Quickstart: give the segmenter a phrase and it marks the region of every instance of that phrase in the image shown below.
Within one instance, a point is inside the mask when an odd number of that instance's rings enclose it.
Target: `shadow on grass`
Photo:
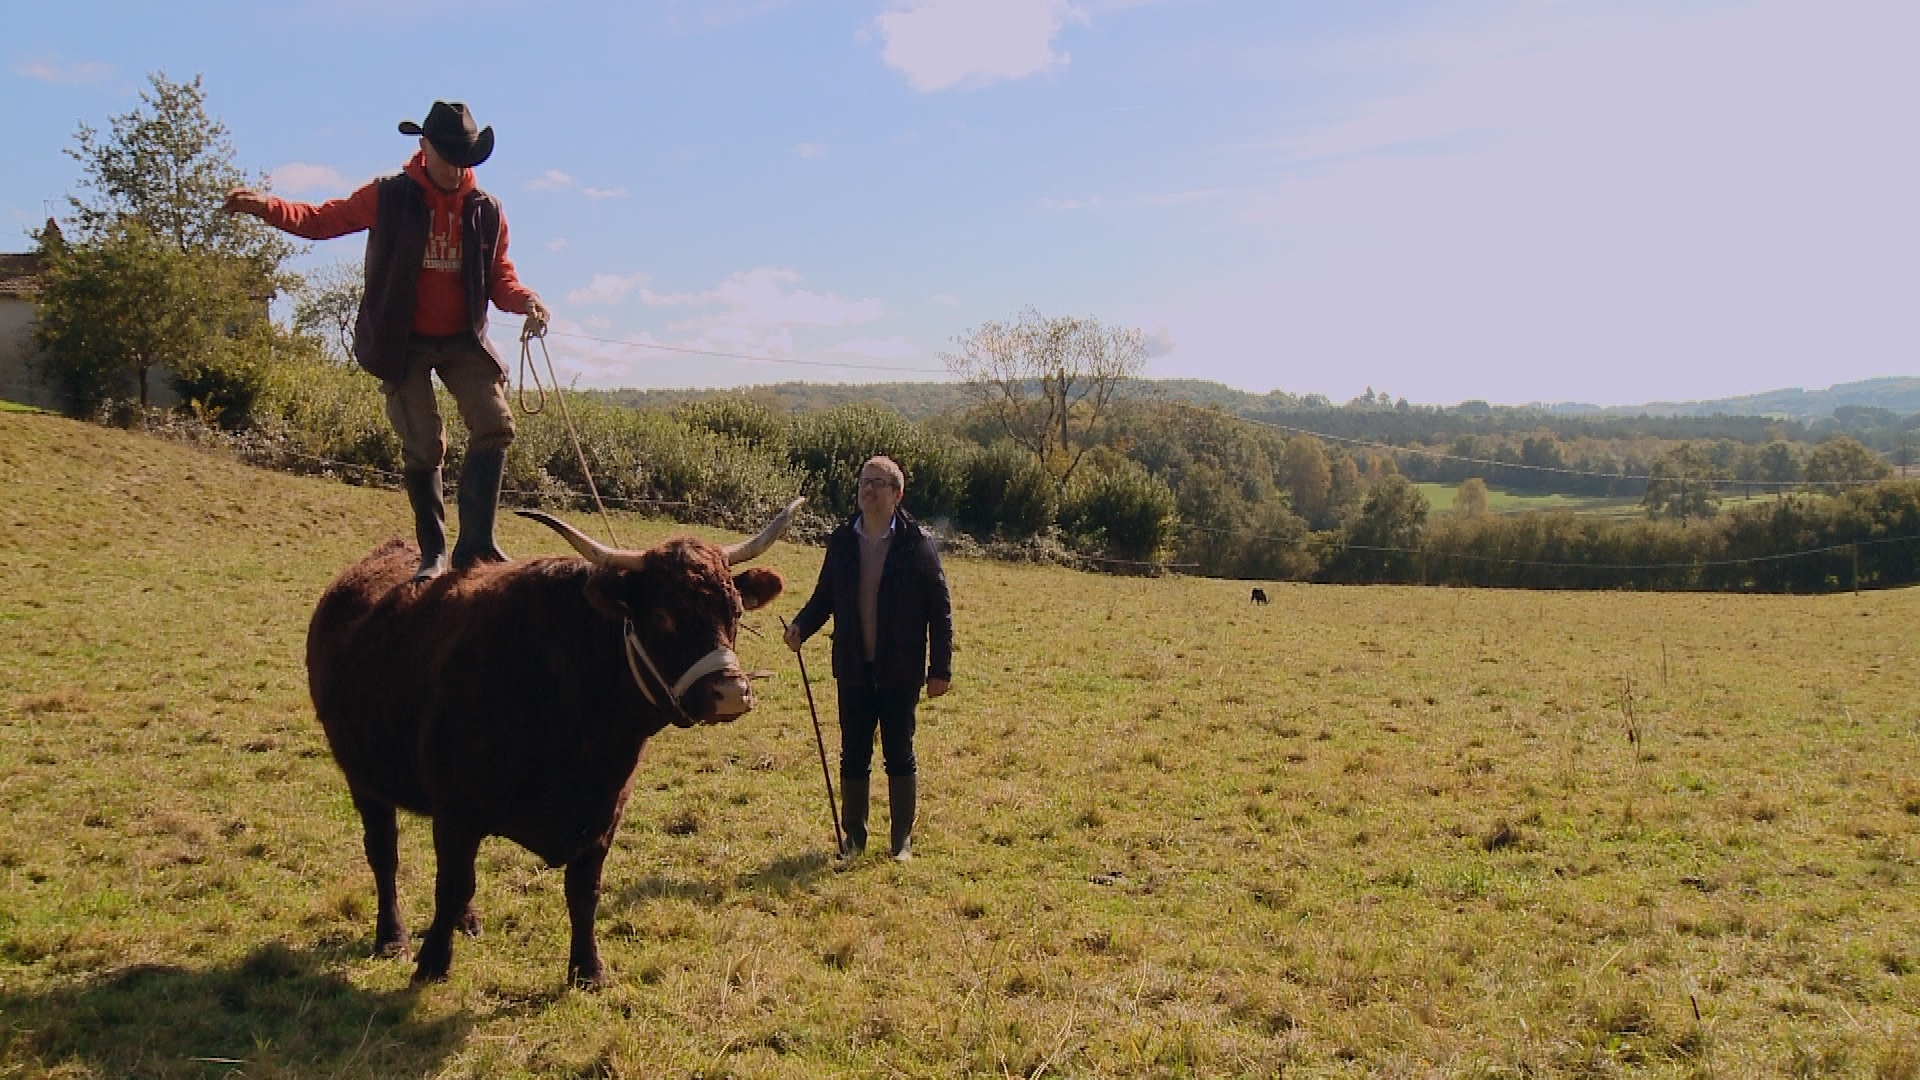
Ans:
[[[270,943],[230,966],[198,970],[169,965],[138,965],[77,984],[35,993],[0,992],[0,1061],[54,1070],[80,1064],[92,1075],[119,1077],[213,1077],[235,1075],[397,1077],[428,1076],[463,1042],[471,1022],[462,1013],[426,1021],[415,1017],[415,995],[408,991],[368,992],[325,969],[330,956]]]
[[[709,908],[719,907],[733,891],[763,891],[783,898],[805,890],[830,870],[830,862],[825,854],[817,852],[775,859],[755,871],[739,875],[732,880],[691,881],[652,874],[625,885],[603,897],[603,909],[619,911],[660,899],[679,899]]]

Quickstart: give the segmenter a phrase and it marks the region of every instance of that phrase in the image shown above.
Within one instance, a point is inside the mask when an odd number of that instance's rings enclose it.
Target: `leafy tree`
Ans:
[[[1490,504],[1489,491],[1483,478],[1471,477],[1461,483],[1455,493],[1452,507],[1455,513],[1465,517],[1473,517],[1484,516],[1490,512]]]
[[[330,357],[340,363],[351,363],[354,331],[364,288],[364,272],[359,260],[341,260],[307,274],[295,294],[292,321],[294,328],[319,340]]]
[[[234,286],[228,266],[181,253],[168,242],[153,235],[138,219],[124,218],[90,241],[50,250],[38,300],[36,339],[45,352],[44,368],[74,412],[81,415],[134,387],[143,406],[150,403],[150,373],[156,365],[183,367],[203,354],[215,334],[264,317],[250,310],[245,293]]]
[[[1888,464],[1859,442],[1847,436],[1840,436],[1821,443],[1810,456],[1805,467],[1805,480],[1814,485],[1846,485],[1871,483],[1886,478],[1892,471]]]
[[[1337,449],[1329,458],[1329,480],[1327,506],[1324,515],[1324,522],[1318,527],[1329,528],[1337,526],[1363,498],[1365,490],[1358,467],[1350,455]]]
[[[110,119],[106,134],[82,122],[76,131],[76,146],[65,151],[82,167],[81,188],[89,197],[68,197],[83,238],[103,234],[124,218],[137,218],[156,239],[170,243],[177,252],[219,255],[249,261],[263,277],[272,278],[296,248],[281,235],[250,216],[223,213],[220,208],[228,191],[250,180],[235,164],[228,129],[207,113],[200,75],[185,83],[171,82],[162,71],[149,74],[149,88],[140,92],[141,107]],[[265,187],[266,177],[254,178],[253,185]]]
[[[80,196],[69,197],[78,228],[74,239],[49,253],[36,335],[45,352],[44,369],[74,409],[87,411],[136,384],[141,405],[150,404],[150,373],[157,364],[172,369],[184,391],[208,408],[230,417],[258,392],[261,357],[239,343],[267,347],[266,304],[283,279],[280,264],[295,249],[260,223],[220,212],[225,193],[247,178],[232,162],[233,152],[225,127],[207,114],[200,79],[178,84],[155,72],[134,111],[112,118],[106,134],[82,123],[68,154],[81,164]]]
[[[1363,582],[1410,580],[1430,509],[1424,497],[1401,475],[1388,476],[1370,490],[1345,535],[1345,544],[1332,561],[1331,568],[1342,580]]]
[[[1718,474],[1708,454],[1691,443],[1683,443],[1664,454],[1650,469],[1642,505],[1653,519],[1668,518],[1684,521],[1690,518],[1713,516],[1721,498],[1713,486]]]
[[[1324,446],[1318,438],[1302,435],[1288,440],[1280,466],[1282,483],[1290,493],[1294,510],[1316,527],[1324,527],[1330,506],[1331,473]]]
[[[1770,483],[1790,483],[1800,479],[1801,464],[1791,444],[1781,440],[1773,440],[1759,448],[1754,455],[1754,479]]]
[[[1145,369],[1146,341],[1140,330],[1106,326],[1092,318],[1046,317],[1030,306],[1011,322],[987,322],[955,338],[958,351],[941,354],[948,369],[961,379],[978,409],[987,414],[1008,438],[1035,456],[1063,489],[1086,453],[1095,445],[1113,406],[1129,382]]]

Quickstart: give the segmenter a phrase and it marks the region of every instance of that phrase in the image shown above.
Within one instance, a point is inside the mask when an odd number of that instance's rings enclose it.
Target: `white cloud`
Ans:
[[[944,306],[951,307],[955,307],[959,306],[961,302],[959,297],[951,294],[935,294],[929,298],[935,303]]]
[[[587,285],[566,295],[570,306],[615,305],[635,301],[648,308],[687,309],[688,317],[666,326],[668,339],[660,342],[686,348],[769,357],[790,356],[796,349],[795,332],[854,326],[874,322],[886,316],[885,305],[877,298],[851,300],[794,286],[802,279],[795,271],[767,266],[732,274],[712,288],[694,292],[663,293],[650,289],[650,274],[595,274]],[[895,347],[886,342],[864,342],[863,347],[885,349]]]
[[[629,191],[623,186],[604,188],[579,184],[574,177],[560,170],[549,168],[527,182],[526,187],[531,190],[546,192],[559,192],[576,191],[587,198],[597,200],[601,199],[626,197]]]
[[[793,153],[802,159],[813,160],[823,159],[829,156],[830,148],[825,144],[814,142],[804,142],[793,146]]]
[[[331,166],[297,162],[282,164],[270,171],[270,176],[274,190],[281,194],[332,193],[345,191],[350,185],[343,175]]]
[[[877,360],[900,360],[918,355],[920,349],[903,337],[896,335],[881,339],[860,338],[840,343],[828,351],[835,353],[842,353]]]
[[[614,304],[624,300],[634,289],[643,289],[651,276],[645,273],[636,273],[628,275],[598,274],[594,275],[587,286],[570,291],[567,295],[568,303],[574,305]]]
[[[876,17],[875,24],[884,41],[883,60],[904,73],[915,90],[931,92],[959,85],[981,85],[1002,79],[1018,79],[1063,68],[1071,61],[1067,53],[1053,51],[1053,39],[1069,19],[1084,19],[1084,15],[1066,0],[906,0],[903,6]]]
[[[557,237],[547,242],[546,246],[547,250],[554,252],[558,252],[566,248],[569,243],[568,239],[563,237]]]
[[[11,70],[16,75],[45,82],[69,85],[96,85],[109,79],[115,73],[112,66],[102,62],[86,62],[64,63],[52,56],[44,56],[16,64]]]

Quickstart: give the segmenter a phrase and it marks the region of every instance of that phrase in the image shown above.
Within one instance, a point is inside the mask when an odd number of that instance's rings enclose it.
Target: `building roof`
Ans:
[[[0,253],[0,298],[26,298],[38,294],[38,278],[41,268],[41,256],[36,252],[23,253]]]

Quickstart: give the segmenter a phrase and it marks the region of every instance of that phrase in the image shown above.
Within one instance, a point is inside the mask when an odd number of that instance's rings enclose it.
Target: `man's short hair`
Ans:
[[[875,455],[866,461],[861,468],[863,475],[868,467],[877,467],[884,471],[891,479],[894,489],[898,492],[904,492],[904,473],[900,466],[892,459],[885,455]]]

